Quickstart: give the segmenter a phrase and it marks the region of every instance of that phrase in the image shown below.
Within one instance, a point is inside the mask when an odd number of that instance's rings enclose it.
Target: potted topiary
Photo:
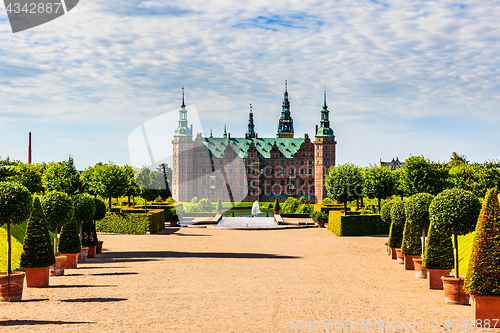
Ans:
[[[405,256],[405,270],[414,270],[414,259],[416,259],[420,269],[416,273],[416,277],[425,278],[427,273],[423,271],[421,264],[421,256],[424,252],[426,232],[429,226],[429,206],[435,196],[427,193],[418,193],[407,199],[405,206],[405,211],[406,219],[401,251]]]
[[[388,245],[392,248],[394,248],[396,253],[397,261],[400,264],[404,264],[404,257],[401,251],[401,247],[404,229],[406,218],[404,208],[405,203],[402,201],[397,201],[392,205],[391,212],[391,228],[390,228]]]
[[[77,268],[77,257],[81,250],[81,244],[79,234],[78,226],[75,218],[73,213],[73,218],[69,222],[64,225],[61,231],[60,241],[59,246],[59,250],[62,255],[67,256],[66,264],[65,268],[68,269]]]
[[[106,207],[104,203],[100,200],[94,197],[94,201],[96,209],[94,217],[93,216],[94,222],[94,226],[96,221],[103,219],[106,215]],[[99,241],[96,233],[97,244],[96,249],[96,253],[101,253],[102,251],[102,247],[103,241]]]
[[[46,218],[48,225],[52,227],[54,231],[54,255],[56,258],[56,264],[49,268],[49,274],[57,276],[64,275],[65,262],[67,258],[65,255],[58,256],[58,230],[70,220],[73,215],[73,204],[71,198],[65,193],[56,191],[52,191],[43,196],[41,200],[42,209]]]
[[[27,287],[47,287],[49,284],[49,266],[53,265],[56,261],[52,249],[50,236],[39,198],[35,197],[33,201],[31,215],[26,228],[26,232],[23,243],[23,251],[21,255],[21,260],[20,265],[25,269],[26,277]]]
[[[459,275],[458,256],[458,235],[464,235],[471,232],[475,229],[481,205],[478,199],[472,192],[457,188],[453,188],[444,191],[438,194],[431,203],[429,210],[432,222],[436,224],[438,228],[453,234],[454,244],[454,262],[455,276],[443,276],[442,278],[445,297],[445,302],[449,304],[469,304],[469,295],[464,292],[463,287],[464,278]]]
[[[95,227],[93,223],[93,218],[95,214],[96,209],[94,200],[91,197],[84,194],[78,194],[73,197],[73,202],[76,220],[79,225],[79,230],[80,236],[82,243],[82,252],[80,256],[81,262],[85,262],[86,257],[93,258],[95,257],[95,251],[97,243],[97,240],[94,241],[93,237],[88,236],[93,228],[95,233]],[[83,226],[85,225],[86,233],[84,238]],[[84,247],[87,247],[87,254],[85,257]]]
[[[29,218],[32,207],[32,198],[31,194],[26,187],[16,182],[0,182],[0,225],[7,224],[7,273],[0,273],[0,301],[21,301],[25,274],[24,272],[12,272],[11,267],[11,224],[21,224]]]
[[[278,199],[276,198],[273,206],[274,208],[274,215],[279,215],[279,212],[281,208],[280,207]]]
[[[442,290],[443,288],[441,277],[449,275],[450,271],[453,267],[453,246],[451,238],[449,234],[446,230],[440,230],[436,224],[432,222],[432,217],[430,217],[430,223],[422,265],[427,271],[427,276],[429,284],[429,289],[437,289]]]
[[[217,214],[222,214],[222,204],[220,198],[217,202],[216,208],[217,212]]]
[[[465,291],[471,295],[472,301],[473,317],[476,327],[485,327],[489,320],[489,328],[500,328],[500,323],[498,320],[500,317],[500,208],[497,196],[495,190],[489,190],[486,195],[483,204],[480,216],[476,228],[476,232],[469,264],[469,268],[465,280]]]
[[[392,221],[390,216],[391,208],[395,201],[391,200],[384,204],[382,207],[380,215],[381,215],[381,219],[389,226],[393,225],[392,224]],[[396,253],[395,248],[390,248],[388,240],[385,244],[387,253],[388,254],[392,255],[392,259],[396,259]]]

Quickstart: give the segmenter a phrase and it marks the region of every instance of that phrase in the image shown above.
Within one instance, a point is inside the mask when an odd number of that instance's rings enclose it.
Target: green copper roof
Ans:
[[[305,139],[303,138],[256,138],[249,139],[241,138],[233,138],[229,139],[225,138],[204,138],[202,142],[208,149],[214,158],[222,158],[228,143],[240,158],[248,158],[247,152],[251,144],[254,143],[256,150],[257,148],[258,158],[270,158],[270,152],[275,142],[281,154],[281,158],[292,158],[295,153],[299,150],[301,145]]]
[[[334,135],[333,130],[331,128],[327,128],[321,127],[322,128],[318,128],[318,130],[316,134],[317,137],[325,137],[323,136],[333,137]]]

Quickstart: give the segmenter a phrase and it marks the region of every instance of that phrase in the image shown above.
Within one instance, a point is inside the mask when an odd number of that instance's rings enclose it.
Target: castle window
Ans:
[[[181,152],[181,156],[184,156],[184,152]]]
[[[181,160],[181,164],[184,164],[184,160]]]
[[[204,174],[206,174],[206,170],[204,167],[202,170],[203,175]]]
[[[196,186],[200,183],[199,182],[198,180],[195,180],[195,184]],[[196,192],[196,194],[197,194],[197,193]]]
[[[309,174],[312,175],[313,174],[313,170],[311,167],[309,170]]]
[[[181,180],[181,185],[184,185],[184,180]]]
[[[317,157],[321,156],[320,155],[319,151],[317,154]]]
[[[313,180],[310,180],[308,181],[309,185],[313,185]]]
[[[202,185],[206,185],[206,180],[202,180]]]
[[[184,168],[181,168],[181,174],[184,174]]]
[[[271,160],[270,163],[270,165],[275,165],[275,161],[273,160]]]
[[[280,165],[285,165],[286,160],[285,162],[285,160],[281,160],[280,163]]]
[[[174,174],[178,173],[175,171],[178,169],[174,168]]]
[[[194,195],[197,196],[198,194],[198,190],[195,189],[194,191]]]
[[[290,165],[295,165],[295,161],[294,160],[290,160]]]
[[[325,164],[326,165],[328,165],[328,161],[326,159]]]
[[[326,151],[325,156],[326,157],[328,157],[328,153]]]
[[[202,190],[202,196],[205,196],[205,190]]]
[[[273,180],[271,180],[270,183],[271,186],[275,185],[275,181]]]
[[[300,162],[300,165],[304,165],[304,161],[302,159]]]
[[[184,195],[184,190],[181,190],[181,195]]]
[[[281,180],[280,183],[281,186],[285,186],[285,181],[283,180]]]
[[[301,186],[304,185],[304,180],[300,180],[300,184]]]
[[[301,168],[300,170],[300,174],[303,174],[301,175],[305,174],[305,168]]]

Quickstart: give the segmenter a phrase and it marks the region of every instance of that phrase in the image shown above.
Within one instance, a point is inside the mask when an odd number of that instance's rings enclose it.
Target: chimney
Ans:
[[[191,136],[193,133],[193,127],[192,123],[190,127],[191,131]]]
[[[255,138],[258,139],[258,133],[255,133]]]
[[[31,137],[31,132],[29,132],[29,139],[28,156],[28,164],[32,164],[32,154]]]
[[[318,125],[316,125],[315,128],[315,136],[318,130]]]
[[[231,138],[230,133],[228,133],[228,140],[232,139]]]

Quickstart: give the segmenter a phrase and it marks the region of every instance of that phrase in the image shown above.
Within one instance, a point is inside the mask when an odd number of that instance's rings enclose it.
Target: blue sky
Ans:
[[[260,137],[274,137],[279,119],[285,79],[287,79],[296,135],[313,134],[315,124],[319,123],[323,97],[323,86],[327,87],[331,123],[337,140],[337,163],[351,162],[363,166],[396,157],[404,159],[411,155],[422,155],[436,161],[448,160],[453,150],[477,162],[500,158],[499,140],[500,114],[500,2],[496,1],[210,1],[108,1],[82,0],[71,12],[44,25],[15,34],[11,32],[4,7],[0,9],[0,156],[27,161],[28,131],[33,133],[34,162],[64,160],[71,153],[79,170],[99,162],[130,163],[128,137],[142,123],[179,107],[182,85],[186,90],[186,104],[195,104],[205,134],[221,135],[225,123],[232,136],[244,136],[250,102],[253,106],[256,129]]]

